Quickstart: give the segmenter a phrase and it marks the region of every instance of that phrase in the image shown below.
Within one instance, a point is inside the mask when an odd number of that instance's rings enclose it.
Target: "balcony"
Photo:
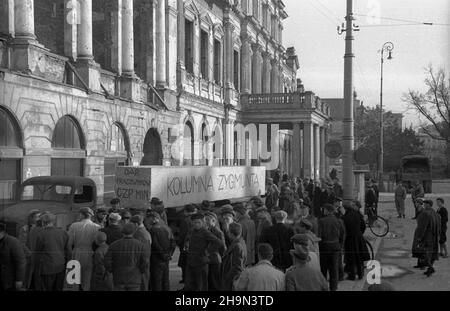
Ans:
[[[291,93],[258,94],[242,94],[240,97],[241,105],[244,110],[250,111],[273,110],[271,111],[284,110],[307,110],[322,114],[328,118],[330,115],[330,109],[327,103],[323,102],[320,98],[316,96],[311,92],[305,92],[303,93],[297,92]]]

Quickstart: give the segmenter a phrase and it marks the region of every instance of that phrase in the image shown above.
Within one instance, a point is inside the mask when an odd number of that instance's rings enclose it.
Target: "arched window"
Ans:
[[[205,165],[208,166],[209,164],[209,150],[208,141],[209,139],[207,126],[204,122],[202,126],[201,149],[201,165]]]
[[[184,160],[183,162],[184,166],[194,165],[194,134],[192,123],[189,121],[185,124],[184,129],[184,139],[183,143],[184,147]]]
[[[52,142],[52,146],[55,151],[55,156],[51,162],[51,176],[84,176],[84,159],[85,157],[83,136],[80,127],[75,119],[69,116],[63,116],[57,123],[54,130]]]
[[[144,143],[144,147],[143,150],[144,156],[141,162],[141,165],[148,165],[161,166],[162,164],[163,156],[161,140],[160,136],[156,128],[151,128],[146,135]]]
[[[123,126],[118,123],[114,123],[111,128],[107,137],[107,149],[105,158],[104,163],[104,199],[106,203],[115,196],[114,190],[115,180],[115,172],[117,166],[124,166],[128,165],[129,152],[130,148],[129,141],[127,137],[126,132]]]
[[[13,204],[17,201],[19,186],[21,182],[21,166],[23,154],[23,150],[21,149],[22,143],[19,125],[17,123],[6,109],[0,108],[0,187],[0,210]]]

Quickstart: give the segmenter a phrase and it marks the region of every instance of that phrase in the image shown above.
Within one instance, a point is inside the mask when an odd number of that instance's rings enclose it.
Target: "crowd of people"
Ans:
[[[336,291],[342,279],[355,280],[364,278],[364,262],[371,258],[363,235],[366,227],[360,202],[342,203],[343,191],[338,179],[317,181],[290,177],[278,174],[267,180],[265,199],[255,196],[247,202],[231,204],[229,200],[218,206],[205,200],[202,204],[186,204],[175,233],[169,225],[163,201],[152,197],[148,208],[122,209],[119,198],[112,200],[110,209],[100,208],[94,211],[89,208],[80,208],[80,219],[65,230],[56,226],[56,216],[48,212],[35,210],[30,213],[27,224],[20,229],[17,239],[6,234],[6,223],[0,222],[1,290],[59,291],[64,290],[100,291],[170,291],[169,265],[178,246],[179,252],[178,264],[182,272],[183,291]],[[435,216],[445,211],[443,199],[438,199],[440,212],[434,212],[431,201],[423,201],[424,208],[417,207],[418,230],[415,237],[414,256],[419,257],[417,268],[427,268],[426,275],[432,275],[436,245],[430,242],[439,233],[442,252],[447,254],[441,220],[445,217]],[[66,280],[66,264],[72,260],[80,262],[80,284],[69,284]],[[375,183],[371,183],[366,194],[366,208],[372,208],[377,214],[378,192]]]

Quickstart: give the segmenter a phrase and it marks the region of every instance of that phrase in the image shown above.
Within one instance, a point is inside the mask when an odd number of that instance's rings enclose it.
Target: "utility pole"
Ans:
[[[344,203],[350,203],[355,199],[354,194],[354,189],[355,185],[354,180],[353,159],[354,147],[354,114],[353,89],[353,60],[355,56],[353,53],[353,42],[354,40],[353,31],[359,31],[359,29],[353,25],[353,0],[347,0],[347,5],[346,26],[342,25],[342,29],[338,27],[339,34],[346,32],[345,42],[344,71],[344,107],[343,130],[342,144],[343,150],[343,181]]]

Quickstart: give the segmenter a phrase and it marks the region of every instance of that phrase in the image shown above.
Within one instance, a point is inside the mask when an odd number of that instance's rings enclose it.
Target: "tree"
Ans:
[[[423,131],[433,139],[445,141],[447,146],[447,170],[450,170],[450,90],[449,86],[450,82],[447,78],[446,71],[442,68],[435,71],[431,65],[426,68],[427,76],[425,80],[425,85],[428,89],[426,93],[422,93],[418,91],[411,90],[403,96],[403,101],[405,102],[427,120],[426,121],[421,124]],[[430,123],[435,131],[430,131]]]
[[[415,131],[412,128],[403,130],[397,123],[392,112],[384,112],[383,115],[384,120],[383,124],[384,128],[384,172],[397,171],[400,167],[400,161],[404,156],[416,154],[422,154],[423,144],[417,136]],[[380,142],[380,107],[374,108],[366,108],[358,113],[355,117],[355,134],[357,147],[365,147],[373,151],[370,164],[371,169],[376,170],[379,166]]]

